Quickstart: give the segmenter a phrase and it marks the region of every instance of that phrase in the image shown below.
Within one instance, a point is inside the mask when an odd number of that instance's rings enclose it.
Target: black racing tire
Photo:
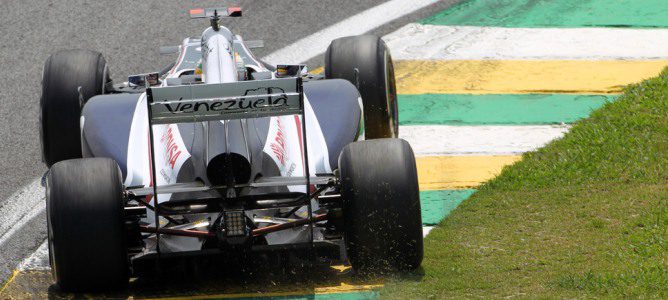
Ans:
[[[42,92],[40,100],[40,131],[43,160],[48,167],[63,160],[82,157],[80,130],[80,115],[83,104],[90,98],[104,93],[104,87],[110,81],[106,61],[100,53],[87,50],[62,50],[51,55],[44,65],[42,81]],[[82,87],[83,103],[79,96],[78,87]]]
[[[86,158],[62,161],[53,165],[48,174],[46,193],[46,200],[49,258],[54,279],[61,290],[71,292],[85,292],[103,290],[113,290],[125,287],[129,279],[129,267],[125,228],[123,216],[124,211],[122,177],[118,166],[114,160],[106,158]]]
[[[403,139],[377,139],[351,143],[345,147],[339,159],[341,187],[343,202],[344,232],[347,254],[353,269],[365,273],[382,273],[386,271],[410,271],[419,267],[423,257],[423,242],[419,191],[415,158],[410,145]]]
[[[399,128],[398,108],[393,63],[389,50],[383,40],[373,35],[360,35],[340,38],[332,41],[327,50],[325,57],[325,78],[345,79],[357,86],[362,98],[364,109],[364,116],[365,138],[369,139],[397,137]]]

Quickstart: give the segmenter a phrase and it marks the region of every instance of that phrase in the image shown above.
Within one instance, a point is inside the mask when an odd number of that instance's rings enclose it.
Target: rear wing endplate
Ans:
[[[191,123],[205,121],[243,119],[299,114],[303,114],[303,91],[301,78],[294,77],[268,80],[246,81],[229,83],[190,85],[167,87],[157,87],[148,89],[147,94],[150,113],[151,124]]]

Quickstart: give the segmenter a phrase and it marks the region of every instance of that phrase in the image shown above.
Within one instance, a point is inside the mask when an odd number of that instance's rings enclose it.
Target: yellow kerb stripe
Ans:
[[[318,67],[314,69],[309,72],[309,73],[314,74],[324,74],[324,67]]]
[[[656,76],[668,64],[668,60],[640,61],[580,61],[494,60],[407,61],[395,61],[395,75],[399,94],[453,93],[459,94],[556,93],[598,94],[621,93],[623,86]]]
[[[417,157],[418,178],[421,191],[422,190],[462,189],[475,187],[499,174],[504,166],[510,165],[521,159],[521,156],[436,156],[432,157]]]

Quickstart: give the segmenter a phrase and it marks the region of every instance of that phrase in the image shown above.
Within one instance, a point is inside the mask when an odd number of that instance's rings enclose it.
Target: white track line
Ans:
[[[346,36],[363,34],[387,23],[437,2],[439,0],[391,0],[384,3],[359,13],[329,27],[305,37],[290,45],[264,57],[263,60],[273,64],[295,64],[307,61],[316,56],[325,52],[330,42],[334,39]]]
[[[20,190],[9,197],[8,199],[1,203],[0,210],[0,246],[4,245],[10,238],[28,222],[45,210],[44,190],[41,186],[41,178],[37,178]]]
[[[48,247],[46,239],[32,255],[22,261],[17,268],[19,271],[34,270],[50,270],[50,266],[48,256]]]
[[[552,140],[562,137],[569,129],[569,125],[552,126],[548,125],[542,126],[462,126],[429,125],[425,126],[400,126],[399,136],[411,144],[416,156],[457,155],[491,155],[518,154],[536,149],[543,146]]]
[[[632,29],[610,28],[510,28],[488,27],[424,25],[412,23],[383,38],[391,49],[393,60],[475,60],[482,59],[529,60],[533,59],[550,60],[616,60],[639,59],[668,59],[668,29]]]

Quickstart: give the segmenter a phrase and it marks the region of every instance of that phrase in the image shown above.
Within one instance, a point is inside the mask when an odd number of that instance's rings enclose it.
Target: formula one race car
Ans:
[[[308,74],[304,65],[270,65],[256,58],[248,49],[262,45],[259,41],[246,42],[219,23],[221,18],[241,16],[239,8],[191,9],[191,18],[210,18],[211,25],[198,37],[185,39],[180,46],[160,48],[163,53],[179,53],[177,61],[161,72],[128,76],[128,82],[113,84],[106,62],[100,53],[83,50],[59,51],[48,58],[44,67],[40,117],[43,160],[50,167],[46,182],[49,254],[53,275],[60,288],[69,291],[119,288],[162,261],[181,257],[222,256],[280,251],[318,258],[346,259],[356,272],[398,271],[416,269],[422,261],[422,229],[416,165],[413,151],[407,142],[397,138],[398,127],[397,104],[392,61],[384,42],[376,36],[352,36],[334,40],[326,52],[325,76]]]

